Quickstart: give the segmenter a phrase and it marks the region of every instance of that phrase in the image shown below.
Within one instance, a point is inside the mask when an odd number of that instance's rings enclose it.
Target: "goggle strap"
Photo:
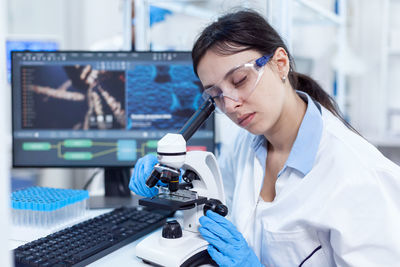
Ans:
[[[258,58],[255,62],[258,67],[262,67],[263,66],[269,61],[270,57],[271,56],[267,56],[265,55],[260,58]]]

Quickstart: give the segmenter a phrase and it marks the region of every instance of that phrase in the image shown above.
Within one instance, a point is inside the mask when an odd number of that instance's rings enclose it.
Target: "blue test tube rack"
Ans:
[[[89,197],[89,193],[85,190],[63,189],[43,187],[32,187],[16,191],[11,194],[12,215],[13,223],[14,225],[19,226],[41,228],[47,228],[58,224],[62,224],[77,217],[83,216],[86,210],[86,202]]]

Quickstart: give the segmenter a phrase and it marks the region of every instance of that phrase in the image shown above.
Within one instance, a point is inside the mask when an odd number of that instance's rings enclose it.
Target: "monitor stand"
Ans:
[[[117,208],[123,206],[137,206],[139,197],[132,195],[129,187],[129,183],[131,175],[129,167],[108,167],[104,169],[104,176],[105,196],[91,196],[89,199],[89,208],[92,209]]]

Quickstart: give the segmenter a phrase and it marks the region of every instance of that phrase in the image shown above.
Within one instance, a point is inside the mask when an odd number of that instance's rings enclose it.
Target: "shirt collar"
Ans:
[[[293,145],[287,161],[283,169],[284,170],[287,166],[295,169],[301,172],[304,176],[311,170],[315,160],[321,137],[323,124],[320,109],[317,105],[320,105],[313,101],[309,95],[301,91],[297,91],[299,96],[308,103],[305,115],[299,129],[297,136]],[[254,137],[252,145],[258,159],[262,165],[265,171],[265,161],[267,156],[266,141],[265,137],[262,135]]]

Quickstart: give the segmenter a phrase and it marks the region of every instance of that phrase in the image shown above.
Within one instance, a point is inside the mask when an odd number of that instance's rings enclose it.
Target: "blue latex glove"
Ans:
[[[130,180],[129,187],[134,193],[146,197],[151,197],[157,194],[158,190],[156,187],[148,188],[145,183],[147,178],[148,178],[152,171],[154,166],[158,163],[157,157],[152,154],[148,154],[138,160],[133,171],[132,176]]]
[[[206,241],[210,243],[208,247],[208,251],[213,260],[220,266],[227,266],[231,267],[238,266],[242,267],[249,266],[253,267],[262,266],[262,265],[252,249],[248,245],[245,239],[232,223],[222,216],[208,209],[207,216],[203,216],[198,220],[202,226],[199,228],[199,232]]]

